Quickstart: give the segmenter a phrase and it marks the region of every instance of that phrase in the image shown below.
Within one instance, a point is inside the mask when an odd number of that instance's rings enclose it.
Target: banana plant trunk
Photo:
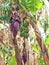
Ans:
[[[24,45],[23,46],[24,48],[23,48],[22,54],[20,54],[21,53],[21,51],[18,46],[16,45],[14,47],[15,48],[15,58],[16,58],[17,65],[34,65],[34,62],[32,62],[32,60],[34,61],[35,59],[33,60],[33,59],[31,59],[31,58],[29,54],[33,55],[30,53],[29,49],[30,50],[30,48],[28,49],[28,45],[27,44],[28,44],[28,41],[26,41],[26,38],[24,38]],[[25,58],[23,56],[24,51],[26,55],[25,55]],[[25,60],[25,63],[24,63],[24,60]],[[34,56],[32,56],[34,58]],[[24,47],[25,46],[25,47]],[[22,57],[23,57],[23,58]],[[23,58],[24,58],[24,59]],[[33,64],[32,64],[33,63]]]

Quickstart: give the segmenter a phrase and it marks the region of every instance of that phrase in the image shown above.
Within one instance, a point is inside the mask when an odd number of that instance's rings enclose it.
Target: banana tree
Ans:
[[[37,24],[38,23],[36,19],[36,13],[43,7],[46,5],[45,5],[43,0],[13,0],[12,1],[10,0],[10,3],[7,6],[6,4],[3,6],[2,4],[0,8],[1,10],[2,10],[2,13],[4,13],[2,14],[3,16],[0,16],[0,20],[2,20],[3,21],[4,20],[5,23],[7,22],[7,23],[9,23],[9,20],[11,21],[10,24],[11,25],[11,22],[12,22],[12,26],[13,28],[10,27],[11,28],[11,31],[14,36],[13,35],[14,38],[13,41],[15,41],[13,43],[14,44],[14,48],[15,48],[15,56],[16,56],[16,60],[17,60],[18,65],[23,65],[22,63],[22,58],[21,55],[19,53],[20,51],[19,47],[18,47],[18,45],[17,45],[17,40],[15,38],[18,35],[16,33],[19,31],[19,28],[21,33],[21,36],[23,36],[25,41],[25,37],[28,37],[28,34],[26,35],[26,34],[24,34],[24,31],[26,31],[28,33],[27,27],[26,30],[25,30],[21,32],[21,29],[20,29],[21,28],[16,25],[16,24],[20,25],[20,27],[22,22],[24,22],[24,20],[27,21],[28,23],[31,24],[35,32],[35,35],[36,35],[36,40],[38,41],[38,43],[41,49],[41,52],[42,52],[43,58],[47,65],[49,65],[49,56],[48,56],[47,49],[42,39],[41,34],[39,30]],[[14,28],[17,27],[18,29]],[[25,29],[24,27],[22,30]],[[20,20],[21,20],[21,23],[20,23]],[[16,21],[18,21],[17,24]],[[14,7],[13,5],[15,5]],[[1,9],[2,7],[3,9]],[[10,13],[12,13],[11,15]],[[9,15],[11,16],[9,17]],[[16,30],[18,30],[16,31]],[[11,3],[12,2],[12,3]],[[12,6],[12,7],[11,7]],[[4,10],[4,11],[3,11]],[[4,14],[4,15],[3,14]],[[6,21],[6,22],[5,22]],[[15,22],[15,23],[14,22]],[[19,23],[18,23],[19,22]],[[26,25],[26,24],[25,24]],[[23,26],[22,26],[23,27]],[[15,32],[14,31],[15,31]],[[15,34],[16,34],[16,35]],[[24,35],[23,34],[24,34]],[[14,37],[15,36],[15,37]],[[25,65],[25,64],[24,64]]]

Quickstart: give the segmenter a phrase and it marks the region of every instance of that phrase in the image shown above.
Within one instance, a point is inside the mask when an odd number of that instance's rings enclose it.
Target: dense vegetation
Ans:
[[[44,0],[0,0],[0,65],[49,65],[49,7],[48,5],[49,1],[47,0],[48,1]]]

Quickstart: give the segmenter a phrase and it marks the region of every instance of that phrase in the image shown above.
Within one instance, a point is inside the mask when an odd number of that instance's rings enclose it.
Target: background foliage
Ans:
[[[45,3],[43,2],[43,0],[20,0],[20,3],[28,11],[28,13],[31,13],[31,15],[35,15],[36,16],[36,12],[38,14],[39,11],[41,10],[42,8],[45,7]],[[6,24],[6,23],[9,24],[10,14],[11,13],[11,9],[13,4],[14,4],[14,0],[4,0],[4,1],[2,1],[3,4],[0,5],[0,9],[1,11],[0,11],[0,22],[4,22]],[[13,56],[12,52],[13,53],[13,47],[9,46],[8,45],[4,44],[3,48],[2,46],[0,46],[0,52],[2,53],[1,55],[3,55],[3,57],[5,62],[5,65],[16,65],[17,64],[14,56]],[[43,30],[45,35],[45,38],[43,38],[43,40],[45,44],[48,47],[49,44],[49,33],[48,32],[49,31],[49,16],[47,14],[49,13],[45,14],[45,17],[47,17],[47,18],[44,18],[43,20],[41,16],[41,20],[39,20],[39,28],[42,27]],[[26,28],[28,26],[28,23],[26,23],[26,21],[23,21],[21,28],[20,28],[20,34],[22,37],[25,37],[28,38],[29,34],[28,34],[29,31],[28,28]],[[31,44],[32,50],[34,50],[36,54],[36,53],[40,55],[40,52],[39,53],[40,49],[39,46],[37,46],[33,44],[33,45]],[[38,59],[40,65],[46,65],[42,58],[40,58]],[[2,25],[0,25],[0,30],[2,30]],[[48,53],[49,53],[49,48],[48,48]],[[32,38],[33,41],[34,37]],[[31,35],[34,36],[34,34]],[[45,19],[47,19],[45,20]],[[39,14],[40,15],[40,14]],[[44,17],[44,16],[43,17]],[[48,17],[47,16],[48,16]],[[42,31],[41,31],[42,32]]]

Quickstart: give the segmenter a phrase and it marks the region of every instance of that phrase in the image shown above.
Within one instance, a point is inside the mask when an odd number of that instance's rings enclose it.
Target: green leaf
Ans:
[[[29,11],[33,13],[37,12],[40,8],[44,6],[44,2],[39,0],[22,0],[20,1],[23,6]]]
[[[17,65],[15,57],[11,56],[10,59],[11,57],[9,65]]]
[[[38,58],[39,65],[46,65],[46,64],[43,60],[42,58]]]
[[[20,29],[20,36],[23,37],[28,38],[29,34],[27,33],[29,32],[28,27],[28,23],[25,21],[23,21],[21,26]]]
[[[40,47],[35,45],[31,45],[32,49],[37,53],[39,53]]]
[[[4,49],[3,48],[2,52],[4,55],[8,52]]]
[[[45,40],[45,44],[49,44],[49,35],[47,35]]]

